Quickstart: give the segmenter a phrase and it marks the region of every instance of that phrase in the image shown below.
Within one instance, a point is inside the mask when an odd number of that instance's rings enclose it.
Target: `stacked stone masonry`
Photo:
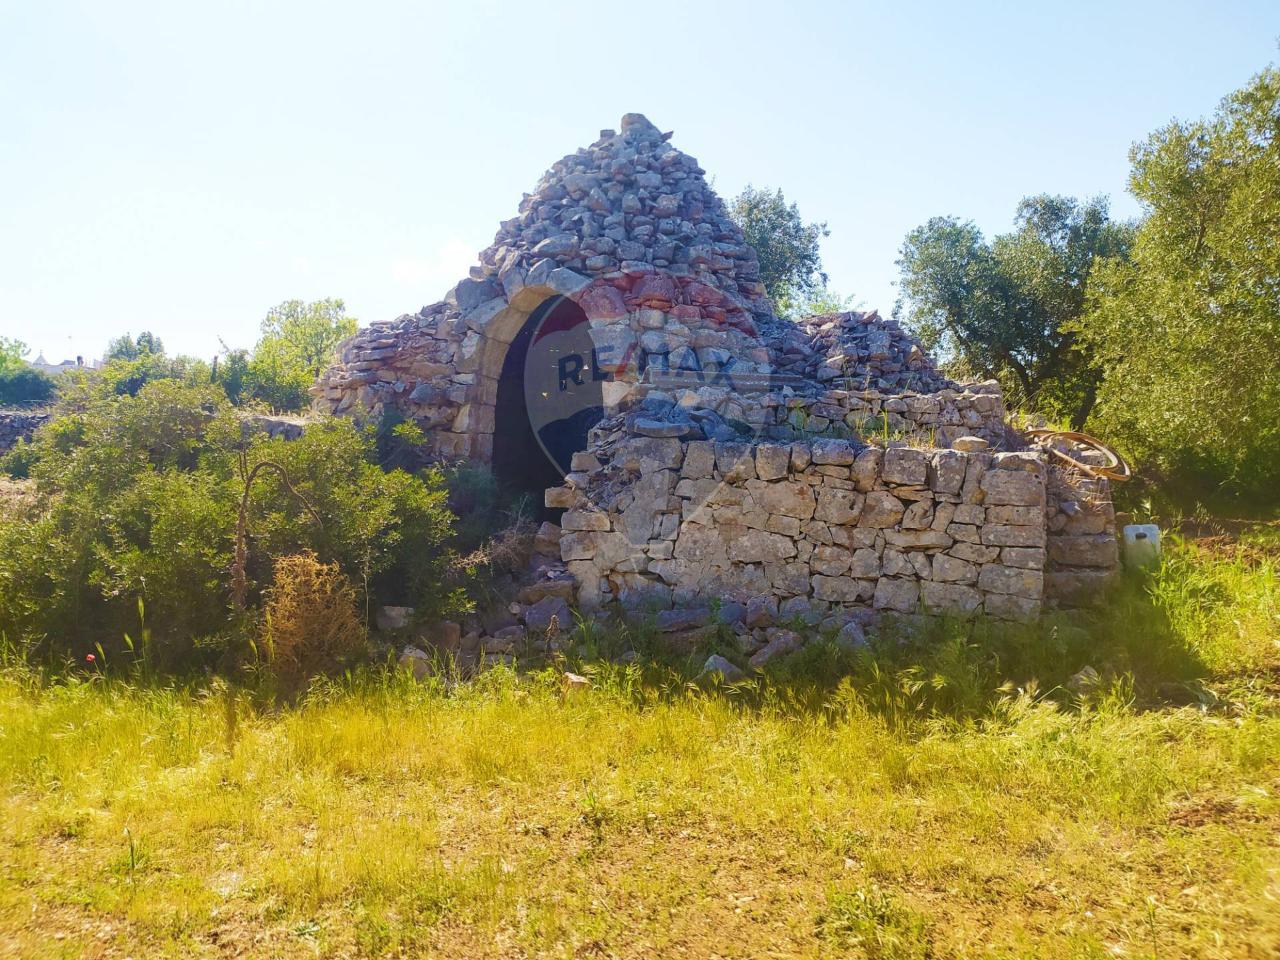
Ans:
[[[1044,452],[990,452],[976,439],[960,449],[879,448],[841,440],[755,444],[625,436],[582,455],[564,487],[548,491],[548,504],[563,509],[561,555],[579,585],[579,602],[588,608],[614,601],[631,610],[705,605],[713,598],[744,603],[761,596],[776,598],[783,614],[822,615],[863,606],[900,613],[985,614],[1005,620],[1037,616],[1042,604],[1049,537],[1046,518],[1048,469]]]
[[[1117,567],[1115,528],[1106,481],[1069,476],[1009,427],[998,383],[955,383],[940,372],[914,337],[874,312],[849,311],[789,321],[776,317],[760,278],[759,259],[708,184],[703,169],[642,115],[630,114],[591,145],[554,163],[470,271],[439,303],[363,330],[340,347],[338,361],[313,387],[314,406],[323,413],[378,418],[391,411],[422,426],[432,459],[493,459],[499,382],[509,347],[537,309],[557,297],[575,303],[586,317],[594,360],[604,372],[604,415],[562,486],[547,491],[547,506],[563,510],[561,554],[575,576],[579,603],[677,607],[717,598],[765,597],[779,607],[944,612],[1019,619],[1034,616],[1047,599],[1069,602],[1094,596]]]

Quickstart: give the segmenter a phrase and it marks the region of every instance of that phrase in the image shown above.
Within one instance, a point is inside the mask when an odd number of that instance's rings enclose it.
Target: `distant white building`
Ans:
[[[82,356],[78,356],[73,360],[65,360],[57,364],[50,363],[41,352],[31,364],[35,368],[51,376],[55,376],[65,371],[78,369],[86,366],[92,369],[96,368],[100,365],[98,361],[93,361],[87,364]]]

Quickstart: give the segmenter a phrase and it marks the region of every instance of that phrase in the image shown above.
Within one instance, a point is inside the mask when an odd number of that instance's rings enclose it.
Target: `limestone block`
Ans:
[[[871,491],[866,496],[858,523],[860,527],[887,528],[896,525],[901,519],[905,511],[905,506],[898,498],[885,491]]]
[[[968,616],[978,611],[983,606],[983,594],[975,588],[958,583],[938,582],[935,569],[935,580],[920,583],[920,599],[925,610],[931,614],[961,616]]]
[[[978,577],[978,567],[973,563],[957,557],[943,553],[936,555],[933,559],[932,573],[934,580],[959,583],[974,583]]]
[[[989,446],[988,441],[982,438],[974,436],[961,436],[952,441],[952,448],[964,452],[978,452],[987,450]]]
[[[540,555],[556,557],[560,556],[559,542],[562,534],[561,527],[548,521],[544,521],[540,526],[535,536],[534,543],[534,551]]]
[[[1075,606],[1090,605],[1099,602],[1105,595],[1106,590],[1117,578],[1118,570],[1088,569],[1053,570],[1046,573],[1045,596],[1058,600],[1062,605]]]
[[[919,584],[913,579],[881,577],[876,583],[872,604],[877,609],[884,609],[907,613],[913,612],[917,609],[919,598]]]
[[[767,481],[780,479],[786,476],[791,459],[791,448],[785,445],[775,444],[762,444],[756,448],[755,453],[756,474],[759,479]]]
[[[674,545],[672,541],[663,539],[657,539],[649,541],[645,548],[645,552],[651,560],[663,560],[672,559],[674,555]]]
[[[1115,567],[1118,563],[1118,546],[1116,537],[1108,533],[1082,536],[1055,536],[1049,540],[1049,557],[1057,564],[1071,566],[1098,567]]]
[[[1046,550],[1038,547],[1005,547],[1001,550],[1000,561],[1007,566],[1037,570],[1043,570],[1046,562]]]
[[[804,642],[801,636],[791,631],[771,628],[771,637],[768,643],[750,658],[749,665],[754,669],[759,670],[771,660],[800,649]]]
[[[746,563],[775,562],[796,556],[796,547],[792,538],[759,530],[744,530],[741,535],[728,540],[728,548],[729,560]]]
[[[567,486],[547,488],[544,494],[544,503],[547,508],[552,509],[570,508],[576,505],[582,497],[579,491]]]
[[[483,302],[464,312],[462,316],[463,323],[470,329],[483,333],[490,321],[502,311],[508,308],[508,303],[505,297],[500,296]]]
[[[1000,548],[992,546],[983,546],[976,543],[964,542],[957,542],[947,551],[950,556],[974,563],[989,563],[998,559],[1000,554]]]
[[[847,544],[851,550],[866,547],[883,547],[883,537],[879,530],[875,528],[853,526],[855,527],[832,527],[833,537],[836,531],[843,531],[847,536]]]
[[[588,451],[580,451],[573,454],[571,460],[571,469],[576,472],[590,472],[601,468],[601,464],[596,455]]]
[[[986,472],[986,465],[990,455],[977,453],[969,455],[966,470],[965,480],[961,490],[961,502],[975,504],[983,502],[984,494],[981,488],[981,482]]]
[[[764,563],[765,576],[777,594],[789,596],[808,595],[810,587],[811,568],[808,563],[797,561],[785,563]]]
[[[1114,532],[1114,514],[1109,505],[1104,509],[1095,509],[1083,510],[1071,516],[1065,516],[1061,528],[1064,533],[1075,536]]]
[[[801,520],[795,517],[778,514],[768,516],[763,528],[770,532],[782,534],[793,538],[800,537],[802,525]]]
[[[813,464],[849,466],[855,462],[856,452],[853,444],[846,440],[832,439],[819,439],[812,442],[811,447]]]
[[[691,441],[686,446],[684,460],[681,472],[682,477],[697,480],[711,477],[715,464],[715,452],[712,443],[708,441]]]
[[[979,576],[978,585],[984,592],[1006,594],[1038,599],[1043,595],[1043,572],[1011,567],[996,563],[983,564]]]
[[[452,429],[454,433],[493,433],[495,428],[495,407],[486,404],[470,403],[460,407],[455,417]]]
[[[1040,599],[993,593],[989,593],[984,597],[983,610],[988,616],[998,619],[1026,622],[1034,619],[1040,614],[1041,604]]]
[[[883,451],[877,447],[869,447],[859,453],[851,468],[851,477],[858,490],[865,493],[871,491],[878,482],[883,458]]]
[[[1019,470],[1007,469],[997,470],[993,469],[987,471],[983,477],[980,485],[985,497],[985,503],[989,505],[1019,505],[1043,507],[1045,503],[1045,483],[1043,475]]]
[[[851,576],[864,579],[875,579],[879,577],[881,572],[881,557],[874,548],[864,547],[853,551],[849,558]]]
[[[673,600],[672,588],[665,583],[637,573],[628,573],[620,576],[618,582],[617,599],[623,609],[634,612],[644,612],[671,607]]]
[[[812,461],[811,447],[806,443],[800,442],[795,442],[790,445],[791,465],[792,471],[797,472],[803,471],[809,466]]]
[[[1041,526],[1044,521],[1044,510],[1037,506],[994,505],[986,507],[986,522],[994,524],[1027,525]]]
[[[944,549],[951,547],[954,541],[949,535],[943,532],[931,530],[905,530],[885,529],[884,534],[886,543],[902,551]]]
[[[916,576],[921,580],[930,580],[933,578],[932,565],[929,555],[919,551],[906,554],[908,560],[912,566]]]
[[[929,457],[925,451],[912,448],[899,447],[886,450],[884,456],[882,475],[883,480],[888,483],[918,486],[925,485],[928,479]]]
[[[1046,469],[1044,455],[1033,452],[1001,452],[993,455],[990,466],[991,470],[1010,470],[1030,473],[1040,477],[1044,476]]]
[[[940,502],[935,505],[934,517],[930,525],[930,529],[945,531],[951,524],[957,508],[956,504],[948,502]]]
[[[815,575],[812,579],[813,597],[820,600],[843,603],[854,603],[864,598],[864,582],[846,577],[835,577],[820,575]]]
[[[747,489],[757,504],[770,514],[779,514],[804,520],[814,517],[815,507],[814,490],[806,484],[792,481],[785,481],[768,483],[760,480],[747,481]]]
[[[955,514],[953,519],[955,523],[981,526],[986,520],[986,509],[982,505],[962,503],[956,506]]]
[[[932,524],[934,517],[934,506],[931,500],[920,500],[910,505],[906,510],[900,522],[901,526],[904,530],[921,530],[929,528]]]
[[[721,566],[728,566],[728,556],[726,539],[721,528],[695,523],[685,522],[680,526],[674,548],[674,554],[677,559],[700,562]],[[734,528],[742,530],[745,534],[745,528]]]
[[[805,540],[815,544],[824,545],[836,544],[848,548],[848,543],[843,537],[838,541],[831,528],[827,523],[817,520],[812,520],[801,524],[801,532]],[[834,529],[843,533],[843,528],[838,527]]]
[[[610,529],[610,519],[606,513],[594,510],[567,510],[563,515],[561,521],[561,528],[565,531],[606,531]]]
[[[745,624],[750,628],[766,628],[773,625],[778,615],[778,603],[776,598],[769,595],[756,595],[749,598],[746,603],[746,611]]]
[[[1019,526],[988,523],[981,528],[981,539],[983,544],[987,545],[1007,547],[1044,547],[1046,540],[1046,530],[1041,526]]]
[[[931,458],[928,479],[929,485],[932,490],[939,493],[958,494],[962,488],[967,467],[967,459],[963,453],[953,449],[936,451]]]
[[[900,551],[890,547],[885,547],[881,561],[881,570],[883,575],[889,577],[914,576],[914,569],[906,555]]]
[[[860,494],[849,490],[824,486],[818,491],[814,518],[826,523],[838,525],[856,523],[863,512],[864,497]]]
[[[755,478],[755,466],[751,448],[747,443],[716,442],[714,446],[716,468],[727,483],[735,483]]]
[[[692,501],[693,506],[697,507],[710,502],[722,483],[707,476],[701,479],[682,479],[675,484],[674,492],[678,497]]]
[[[681,440],[674,438],[634,437],[620,445],[615,456],[615,463],[620,463],[624,468],[642,475],[656,470],[680,468],[684,454]]]
[[[814,549],[809,562],[813,573],[828,577],[838,577],[848,572],[850,567],[850,555],[848,551],[842,548],[831,546],[819,546]]]

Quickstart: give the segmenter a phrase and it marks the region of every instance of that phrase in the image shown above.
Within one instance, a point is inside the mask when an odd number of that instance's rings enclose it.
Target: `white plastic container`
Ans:
[[[1161,554],[1161,536],[1159,527],[1154,524],[1131,524],[1123,527],[1123,557],[1125,565],[1131,569],[1149,568],[1159,566]]]

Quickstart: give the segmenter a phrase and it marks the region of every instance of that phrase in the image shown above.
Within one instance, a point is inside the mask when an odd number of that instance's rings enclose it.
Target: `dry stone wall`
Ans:
[[[587,608],[614,601],[629,609],[698,605],[715,598],[746,603],[757,597],[772,599],[783,614],[827,616],[866,607],[903,613],[985,614],[1004,619],[1027,619],[1039,613],[1045,589],[1047,464],[1043,452],[989,452],[986,442],[974,437],[952,449],[882,448],[839,439],[757,444],[633,436],[623,431],[579,457],[564,487],[548,491],[547,505],[563,508],[561,556],[579,585],[579,602]]]

